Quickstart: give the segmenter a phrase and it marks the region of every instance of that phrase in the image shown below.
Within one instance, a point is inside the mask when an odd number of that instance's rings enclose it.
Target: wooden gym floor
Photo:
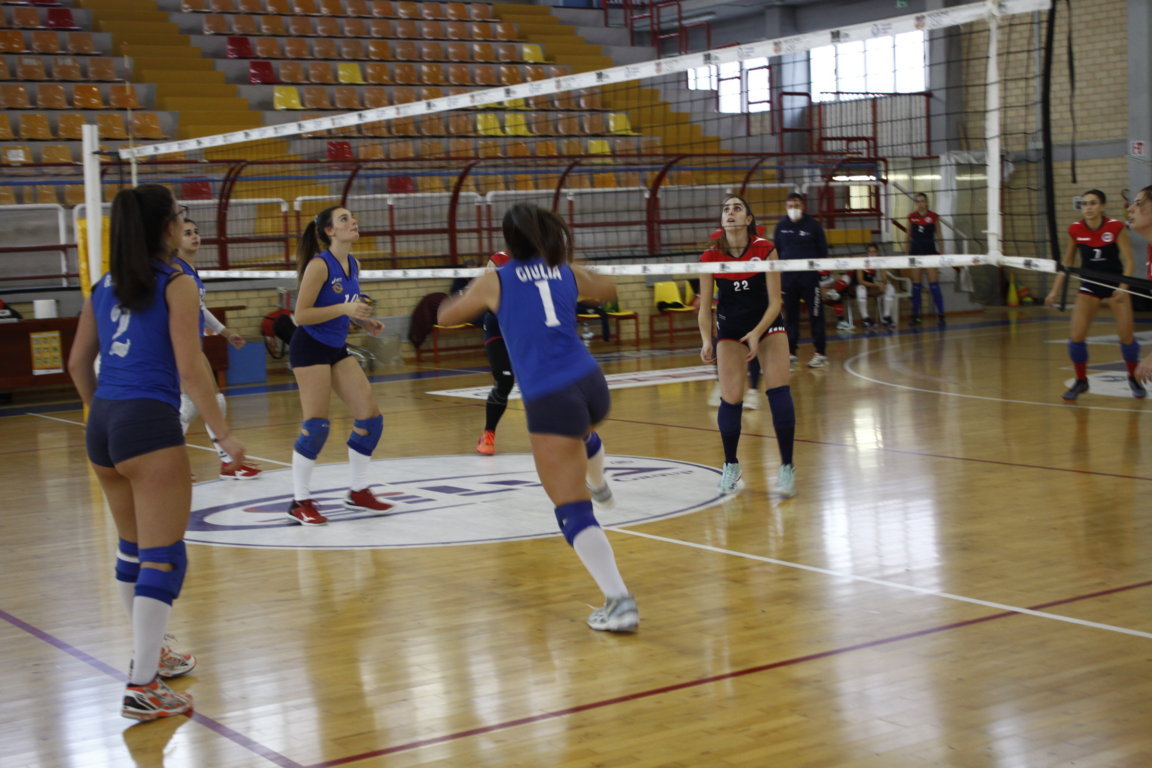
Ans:
[[[778,458],[767,404],[745,413],[741,454],[747,487],[733,498],[709,501],[722,458],[708,381],[679,381],[615,390],[613,414],[600,431],[610,453],[681,465],[693,486],[631,483],[623,464],[612,471],[624,525],[610,525],[609,538],[642,614],[640,632],[625,637],[594,633],[583,622],[600,593],[559,537],[517,534],[520,525],[555,526],[546,503],[524,514],[464,491],[448,524],[422,514],[338,521],[320,531],[271,522],[259,505],[292,492],[287,467],[299,405],[282,369],[273,371],[269,387],[228,393],[233,424],[268,475],[250,483],[203,482],[193,506],[235,507],[264,522],[252,546],[190,545],[191,571],[169,629],[201,660],[194,676],[173,684],[196,695],[196,716],[134,726],[119,716],[119,697],[130,650],[129,631],[111,581],[115,534],[85,460],[79,410],[20,398],[0,411],[0,478],[8,504],[0,520],[0,766],[324,767],[329,766],[872,766],[1152,766],[1152,449],[1149,404],[1125,396],[1116,344],[1091,344],[1093,392],[1065,404],[1067,316],[1035,309],[955,317],[948,327],[832,338],[828,371],[796,371],[798,496],[784,501],[770,493]],[[474,456],[484,401],[427,392],[489,385],[481,359],[457,357],[440,372],[413,366],[383,370],[375,387],[386,421],[373,478],[403,498],[412,472],[463,476],[484,462],[522,477],[528,445],[518,400],[500,425],[495,461]],[[598,343],[606,372],[635,374],[700,365],[693,348],[626,353]],[[337,404],[323,461],[339,474],[348,414]],[[216,465],[199,424],[189,434],[194,473],[213,480]],[[1106,314],[1093,327],[1102,337],[1113,330]],[[684,514],[678,496],[704,500]],[[430,537],[456,546],[417,546]]]

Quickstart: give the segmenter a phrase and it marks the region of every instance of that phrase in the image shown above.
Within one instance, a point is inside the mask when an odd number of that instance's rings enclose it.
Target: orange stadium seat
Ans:
[[[406,85],[403,85],[392,88],[391,95],[394,104],[402,104],[417,101],[416,93],[414,89]]]
[[[308,63],[308,81],[312,83],[323,84],[333,84],[337,83],[332,66],[328,61],[315,61]]]
[[[302,62],[291,60],[286,60],[279,63],[279,79],[285,83],[303,83],[308,81],[307,73]]]
[[[393,15],[403,19],[419,19],[422,15],[419,8],[420,3],[412,0],[397,0],[393,4]]]
[[[212,12],[219,13],[232,13],[236,12],[236,8],[234,0],[209,0],[209,8]]]
[[[268,36],[282,37],[288,34],[287,30],[283,17],[274,15],[263,15],[258,17],[260,25],[261,34]]]
[[[335,60],[341,58],[338,42],[333,38],[319,37],[313,41],[313,54],[314,58],[326,60]]]
[[[137,138],[151,140],[161,140],[167,138],[160,123],[158,115],[148,112],[137,112],[132,114],[131,127],[131,132]]]
[[[355,38],[370,37],[368,23],[365,19],[348,17],[343,19],[343,35],[350,38]]]
[[[504,64],[499,66],[499,74],[500,84],[505,85],[516,85],[524,82],[523,72],[520,66]]]
[[[367,62],[364,68],[364,75],[367,83],[382,85],[388,85],[392,83],[389,65],[384,62]]]
[[[379,87],[368,87],[363,90],[362,95],[365,109],[373,109],[388,106],[390,105],[389,93],[387,88]]]
[[[389,41],[383,40],[370,40],[368,44],[367,58],[378,61],[391,61],[393,58]]]
[[[413,41],[421,37],[421,27],[419,22],[411,19],[399,19],[392,23],[394,37],[400,39]]]
[[[70,56],[60,56],[53,59],[52,76],[55,80],[71,81],[77,81],[85,79],[78,59]]]
[[[386,157],[384,147],[380,142],[360,142],[356,149],[356,155],[359,160],[370,160],[383,159]]]
[[[301,90],[301,101],[304,108],[308,109],[331,110],[333,107],[328,89],[322,86],[304,86]]]
[[[275,14],[283,16],[290,16],[294,15],[292,4],[289,0],[265,0],[265,8],[267,13]]]
[[[254,47],[251,53],[251,57],[262,59],[276,59],[283,58],[283,53],[280,39],[272,37],[258,37],[253,40]],[[250,58],[246,56],[230,56],[230,58]],[[247,41],[249,38],[236,38]]]
[[[444,46],[445,54],[445,60],[452,62],[472,62],[472,47],[469,43],[461,42],[449,42]]]
[[[340,57],[350,61],[357,61],[365,59],[366,56],[362,41],[358,39],[344,39],[340,41]]]
[[[182,0],[181,5],[181,11],[187,13],[200,13],[208,11],[208,5],[207,0]]]
[[[94,55],[98,53],[95,45],[95,41],[92,33],[85,31],[72,31],[67,34],[67,50],[71,53],[81,55]]]
[[[300,16],[291,16],[287,18],[287,34],[291,36],[304,37],[310,37],[315,35],[313,21],[310,17]]]
[[[321,15],[334,18],[343,18],[346,14],[342,0],[320,0],[319,7],[319,11]]]
[[[108,106],[114,109],[140,109],[140,104],[134,86],[130,84],[113,83],[108,86]]]
[[[424,84],[437,86],[447,84],[446,76],[443,65],[437,64],[423,64],[421,67],[421,79]]]
[[[37,107],[41,109],[61,110],[68,108],[68,104],[65,87],[61,84],[55,83],[44,83],[38,85],[36,91]],[[73,86],[74,89],[83,86]]]
[[[27,6],[15,6],[11,8],[11,23],[13,27],[27,29],[36,29],[43,28],[47,26],[41,17],[39,9],[35,7]]]
[[[345,85],[347,86],[338,86],[333,89],[333,101],[335,109],[353,111],[362,109],[360,98],[360,90],[354,87]]]
[[[397,15],[394,8],[391,0],[370,0],[371,4],[371,15],[380,18],[389,18]]]
[[[509,43],[505,42],[494,44],[496,60],[504,62],[517,62],[521,60],[521,56],[520,45],[516,43]]]
[[[309,40],[305,38],[294,37],[283,40],[284,54],[284,58],[298,61],[313,58],[310,45]]]
[[[16,70],[16,79],[27,81],[38,81],[47,80],[48,76],[44,61],[38,56],[23,56],[18,59]]]
[[[202,34],[207,35],[228,35],[230,28],[228,21],[228,17],[222,14],[206,13],[201,18],[201,26]]]
[[[19,115],[19,135],[22,140],[43,141],[55,139],[47,115],[41,112],[27,112]]]
[[[0,186],[0,206],[5,206],[18,205],[18,203],[14,188],[10,186]]]
[[[127,139],[129,136],[122,117],[119,113],[106,112],[102,112],[96,115],[96,122],[99,137],[103,139]]]
[[[486,21],[495,19],[491,5],[483,2],[471,2],[468,6],[472,20],[482,20]]]
[[[424,0],[419,3],[420,13],[424,19],[441,19],[445,17],[445,11],[442,3],[437,0]]]
[[[467,41],[472,39],[470,26],[467,22],[457,21],[449,21],[444,24],[444,39],[462,41]]]
[[[5,113],[0,113],[0,141],[10,141],[16,138],[14,132],[13,134],[11,123],[7,114]]]
[[[63,144],[51,144],[43,146],[41,153],[41,163],[63,163],[69,165],[45,169],[46,174],[59,175],[75,173],[75,163],[70,146]]]
[[[420,116],[418,126],[418,130],[421,135],[428,136],[439,136],[447,134],[443,114],[429,114]]]
[[[261,34],[261,25],[255,16],[244,14],[234,14],[230,16],[232,35],[253,36]]]
[[[473,77],[475,84],[481,86],[494,87],[500,85],[498,67],[490,65],[475,65],[472,70]]]
[[[317,6],[315,0],[293,0],[292,6],[295,14],[312,16],[319,15],[319,11]]]
[[[370,32],[370,37],[385,39],[390,39],[398,36],[394,34],[393,20],[380,18],[373,18],[368,20]]]
[[[26,51],[23,34],[20,30],[8,29],[0,29],[0,53],[10,53],[17,54]],[[50,33],[54,41],[56,38],[55,33]],[[35,33],[32,38],[35,40]]]
[[[519,34],[514,24],[506,22],[493,22],[491,26],[492,39],[503,41],[510,41],[519,39]]]
[[[57,115],[57,136],[59,139],[76,140],[82,140],[82,127],[86,122],[84,115],[80,113],[71,112],[69,113],[62,113]]]
[[[11,109],[29,109],[31,106],[27,90],[24,85],[14,84],[4,84],[0,86],[0,107]]]
[[[487,42],[474,42],[471,46],[473,59],[478,62],[490,62],[494,63],[499,61],[494,44]]]
[[[419,70],[415,64],[400,62],[393,64],[393,77],[395,82],[399,84],[410,85],[420,84]]]
[[[335,17],[320,17],[315,20],[315,26],[316,34],[323,38],[335,38],[340,37],[343,33],[343,26],[340,19]]]
[[[467,64],[449,64],[447,72],[447,78],[448,84],[465,86],[473,84],[471,67]]]
[[[393,135],[400,136],[418,136],[417,125],[415,119],[411,117],[402,117],[392,120],[390,127]]]
[[[445,61],[446,57],[443,43],[436,41],[429,41],[420,43],[421,57],[424,61],[435,62]]]
[[[436,20],[424,20],[421,24],[421,35],[424,39],[431,40],[439,40],[444,39],[445,34],[443,22]]]
[[[367,0],[345,0],[345,15],[353,17],[367,17],[372,15],[372,11]]]

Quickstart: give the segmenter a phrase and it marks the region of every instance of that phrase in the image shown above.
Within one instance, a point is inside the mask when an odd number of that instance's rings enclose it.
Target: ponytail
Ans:
[[[529,203],[518,203],[506,211],[502,221],[503,234],[512,258],[519,261],[526,261],[539,257],[544,259],[550,267],[573,261],[573,245],[571,231],[566,221],[558,214]]]
[[[330,207],[319,212],[305,228],[298,241],[296,254],[298,279],[302,279],[303,275],[308,264],[314,257],[330,247],[332,241],[325,230],[332,225],[333,212],[343,207],[338,205]]]
[[[163,259],[170,247],[166,240],[167,225],[173,220],[175,200],[169,188],[156,184],[144,184],[132,189],[121,189],[113,200],[110,219],[110,271],[117,300],[124,308],[137,309],[144,307],[151,301],[155,288],[155,274],[151,263],[153,259]]]

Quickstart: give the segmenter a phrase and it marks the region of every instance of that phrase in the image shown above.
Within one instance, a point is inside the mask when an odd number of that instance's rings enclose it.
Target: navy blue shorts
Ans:
[[[538,434],[556,434],[574,437],[583,437],[598,423],[606,417],[610,409],[610,394],[602,371],[597,369],[578,381],[562,389],[525,403],[528,432]]]
[[[94,398],[90,406],[86,434],[87,452],[91,463],[104,467],[113,467],[119,463],[150,452],[185,444],[178,410],[171,405],[155,399],[109,400]]]
[[[502,338],[502,335],[498,320],[495,314],[489,311],[484,313],[482,323],[484,342],[486,344],[493,340]]]
[[[754,315],[748,314],[733,316],[717,314],[717,333],[716,340],[727,340],[738,341],[749,332],[754,329],[763,317],[763,312]],[[775,332],[786,332],[782,311],[765,332],[765,337]]]
[[[934,241],[923,242],[915,241],[911,241],[909,249],[909,255],[915,256],[930,255],[938,255],[938,250]]]
[[[291,368],[296,368],[317,365],[333,365],[350,356],[345,346],[333,347],[318,341],[302,328],[297,328],[289,346],[289,360]]]
[[[1119,281],[1113,282],[1093,277],[1091,283],[1085,282],[1081,282],[1078,289],[1078,293],[1084,295],[1091,296],[1101,300],[1111,298],[1115,293],[1119,286]]]

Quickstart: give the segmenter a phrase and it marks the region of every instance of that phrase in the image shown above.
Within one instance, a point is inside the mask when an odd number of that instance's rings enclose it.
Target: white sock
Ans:
[[[183,434],[186,434],[192,421],[196,418],[198,411],[193,401],[187,394],[181,393],[181,403],[179,411],[179,416]]]
[[[604,486],[606,482],[604,475],[604,468],[606,452],[602,443],[597,453],[588,459],[587,467],[586,480],[590,487],[595,488],[600,488]]]
[[[135,582],[125,582],[118,579],[116,581],[117,590],[124,605],[130,622],[133,617],[134,608],[133,607],[135,595]]]
[[[171,609],[171,605],[150,597],[136,596],[133,603],[133,640],[134,658],[132,677],[129,682],[134,685],[148,684],[157,674],[161,651]]]
[[[884,315],[889,318],[893,317],[895,302],[895,292],[893,286],[891,284],[887,285],[883,299]]]
[[[627,595],[628,591],[619,572],[611,545],[602,529],[598,526],[589,526],[581,531],[575,538],[572,547],[607,599],[618,598]]]
[[[294,499],[298,501],[303,501],[310,498],[310,481],[315,464],[315,460],[307,458],[296,451],[292,453],[292,472]]]
[[[357,491],[362,490],[368,487],[368,472],[371,458],[349,447],[348,452],[351,479],[349,485],[350,490]]]
[[[216,449],[223,463],[228,464],[232,462],[231,456],[216,443],[216,435],[212,429],[205,422],[205,428],[210,438],[212,439],[214,448]],[[222,415],[226,415],[227,410],[225,397],[220,393],[216,393],[216,400]]]

